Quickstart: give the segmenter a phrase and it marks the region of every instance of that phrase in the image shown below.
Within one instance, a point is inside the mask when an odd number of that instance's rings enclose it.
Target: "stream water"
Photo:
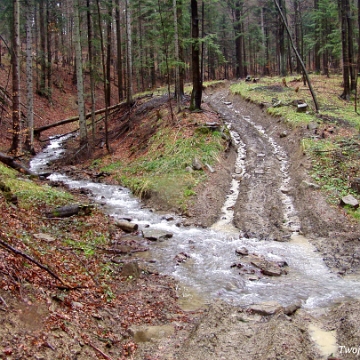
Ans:
[[[89,189],[92,200],[102,205],[105,212],[116,219],[126,217],[138,224],[140,230],[147,227],[172,232],[173,238],[160,242],[153,242],[145,258],[154,260],[158,271],[174,276],[180,283],[192,289],[204,299],[219,298],[237,305],[246,305],[273,300],[287,306],[300,299],[306,309],[325,306],[348,297],[360,297],[360,282],[356,280],[347,280],[329,272],[320,255],[306,239],[297,233],[299,223],[291,199],[284,194],[283,204],[289,228],[294,231],[290,242],[278,242],[253,238],[239,238],[239,232],[232,224],[232,209],[242,185],[233,177],[230,194],[226,200],[217,223],[208,229],[181,226],[181,219],[175,217],[174,220],[168,221],[162,216],[142,207],[141,202],[126,188],[87,181],[72,179],[63,174],[55,173],[48,179],[62,182],[71,188]],[[263,255],[267,260],[284,261],[288,264],[288,274],[277,277],[265,277],[253,282],[239,273],[237,269],[230,266],[240,260],[234,251],[241,247],[246,247],[252,253]],[[66,137],[51,140],[51,144],[41,153],[34,157],[31,163],[31,170],[39,173],[47,171],[47,163],[62,155],[62,145]],[[235,174],[246,175],[246,148],[238,134],[232,133],[233,138],[238,147],[238,156],[235,168]],[[285,156],[279,146],[273,142],[274,152],[283,159],[284,187],[289,180]],[[177,264],[173,257],[182,252],[190,256],[186,262]]]

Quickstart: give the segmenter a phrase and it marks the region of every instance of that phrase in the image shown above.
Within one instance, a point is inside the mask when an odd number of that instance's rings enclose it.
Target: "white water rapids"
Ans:
[[[304,307],[311,308],[328,305],[343,298],[360,296],[360,282],[344,279],[329,272],[320,255],[310,243],[296,232],[299,228],[300,224],[290,197],[284,193],[283,198],[284,214],[287,226],[295,232],[290,242],[278,242],[266,240],[239,238],[239,232],[232,224],[233,208],[242,185],[237,179],[237,175],[246,176],[246,148],[239,135],[232,132],[234,141],[238,147],[238,156],[230,193],[223,207],[219,220],[211,229],[207,229],[179,226],[180,218],[168,221],[159,215],[143,208],[141,202],[133,196],[128,189],[117,186],[72,179],[63,174],[55,173],[50,176],[50,180],[62,182],[71,188],[89,189],[91,198],[104,207],[104,211],[114,218],[131,218],[133,222],[139,224],[140,230],[148,226],[154,229],[165,230],[173,233],[173,237],[165,241],[151,244],[148,258],[156,260],[155,265],[160,273],[172,275],[181,283],[194,289],[204,298],[219,298],[237,305],[247,305],[271,300],[277,301],[283,305],[289,305],[300,299]],[[284,261],[289,265],[288,274],[277,277],[264,277],[256,281],[251,281],[239,273],[238,268],[230,268],[233,263],[240,262],[234,251],[241,247],[245,247],[252,253],[263,255],[267,260]],[[31,161],[31,170],[40,173],[46,171],[48,162],[62,155],[62,143],[67,139],[61,138],[52,140],[50,145]],[[273,150],[281,163],[284,188],[289,184],[288,166],[286,155],[271,137],[267,136],[262,128],[256,128],[272,144]],[[191,257],[185,262],[178,265],[173,257],[182,252]],[[243,119],[253,125],[250,119]]]

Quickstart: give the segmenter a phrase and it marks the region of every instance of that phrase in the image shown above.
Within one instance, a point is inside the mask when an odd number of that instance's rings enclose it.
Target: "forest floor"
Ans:
[[[0,196],[2,220],[0,227],[1,240],[51,270],[62,280],[57,279],[47,271],[10,249],[0,246],[0,309],[3,325],[0,330],[0,358],[7,359],[194,359],[347,359],[358,359],[360,307],[359,300],[349,300],[311,313],[301,308],[285,309],[272,304],[259,309],[236,307],[217,300],[190,310],[179,305],[178,284],[171,278],[150,270],[135,254],[145,251],[151,244],[124,233],[114,225],[113,220],[96,208],[90,216],[85,214],[64,219],[48,219],[45,213],[61,201],[41,202],[27,197],[9,186],[19,200],[7,201],[3,192]],[[313,188],[299,186],[304,181],[311,182],[311,159],[301,145],[304,138],[312,135],[307,126],[291,127],[286,121],[266,115],[259,107],[231,94],[228,85],[224,84],[205,91],[203,113],[195,114],[190,124],[185,121],[191,117],[186,115],[177,126],[187,127],[190,137],[198,124],[228,121],[233,116],[228,103],[272,134],[285,150],[290,159],[291,192],[302,226],[302,232],[322,254],[329,269],[339,276],[350,274],[357,276],[360,265],[358,260],[360,232],[359,223],[342,209],[326,202],[324,194]],[[110,133],[112,153],[109,157],[101,143],[104,138],[101,130],[93,158],[77,153],[76,142],[67,145],[67,164],[57,163],[57,167],[74,176],[93,179],[100,171],[92,166],[94,161],[106,157],[108,162],[136,156],[136,150],[153,135],[149,119],[168,104],[160,100],[158,106],[145,106],[145,112],[139,112],[139,119],[132,122],[134,137],[121,137],[128,132],[121,120],[114,121]],[[231,147],[220,156],[214,173],[208,173],[206,183],[200,183],[196,189],[196,200],[188,203],[187,210],[176,208],[154,193],[146,200],[148,206],[169,212],[177,211],[188,217],[190,223],[199,226],[209,226],[215,222],[229,190],[236,154],[235,149]],[[235,207],[234,223],[241,230],[263,236],[265,231],[272,239],[288,234],[279,228],[273,211],[279,207],[275,197],[263,208],[244,208],[244,197]],[[66,81],[54,96],[56,100],[50,107],[45,99],[38,98],[37,114],[41,125],[66,118],[76,110],[76,102],[73,90]],[[8,178],[19,179],[24,189],[29,179],[2,170],[0,180],[6,182]],[[88,203],[88,198],[80,191],[70,191],[72,202]],[[2,138],[0,149],[5,152],[12,138],[8,134]],[[10,118],[3,117],[0,125],[4,135],[9,127]],[[72,125],[53,130],[53,134],[73,130]],[[354,136],[352,127],[345,126],[339,130]],[[116,177],[106,176],[102,182],[116,183]],[[259,211],[264,220],[260,223],[252,220]],[[321,348],[315,336],[327,337]],[[245,136],[252,137],[245,128],[238,128]],[[44,186],[45,181],[35,180],[36,185]],[[137,108],[146,104],[140,101]],[[43,143],[37,143],[38,151]],[[278,175],[273,174],[275,184]],[[267,187],[266,182],[258,186]]]

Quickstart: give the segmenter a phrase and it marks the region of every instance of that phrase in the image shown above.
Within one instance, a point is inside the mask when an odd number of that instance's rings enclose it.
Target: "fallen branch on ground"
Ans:
[[[40,263],[28,255],[13,247],[6,242],[0,239],[0,245],[6,249],[7,250],[12,252],[17,255],[19,255],[23,257],[29,261],[35,264],[39,267],[47,272],[62,284],[62,289],[66,289],[71,290],[79,287],[74,287],[68,284],[64,281],[56,274],[46,266]]]

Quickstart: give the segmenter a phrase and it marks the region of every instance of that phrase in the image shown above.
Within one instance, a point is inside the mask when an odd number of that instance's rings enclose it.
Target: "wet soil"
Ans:
[[[312,186],[309,174],[311,163],[301,146],[301,139],[313,135],[305,127],[292,129],[282,120],[268,116],[259,107],[231,94],[227,86],[223,88],[207,89],[203,99],[227,122],[238,132],[247,146],[246,172],[252,176],[241,180],[239,197],[234,209],[234,225],[239,229],[239,233],[250,233],[260,238],[287,241],[291,229],[282,226],[283,208],[280,189],[282,175],[279,169],[279,161],[272,153],[268,143],[245,121],[243,117],[250,117],[251,121],[265,129],[265,133],[273,138],[287,154],[289,166],[288,170],[291,181],[287,192],[292,198],[300,224],[300,230],[323,256],[323,260],[333,272],[340,275],[357,274],[359,269],[360,233],[359,224],[347,217],[340,207],[333,207],[328,204],[320,191]],[[349,300],[332,307],[314,310],[310,312],[301,309],[290,315],[286,315],[282,309],[271,315],[260,315],[246,309],[219,302],[211,304],[200,318],[196,326],[180,348],[158,358],[165,359],[320,359],[330,358],[332,354],[340,359],[353,359],[359,355],[355,352],[360,343],[357,321],[360,310],[360,303],[355,300]],[[207,186],[200,187],[198,200],[192,210],[197,220],[208,226],[218,215],[223,202],[223,196],[229,188],[234,157],[232,149],[218,165]],[[322,343],[318,339],[325,339]]]

